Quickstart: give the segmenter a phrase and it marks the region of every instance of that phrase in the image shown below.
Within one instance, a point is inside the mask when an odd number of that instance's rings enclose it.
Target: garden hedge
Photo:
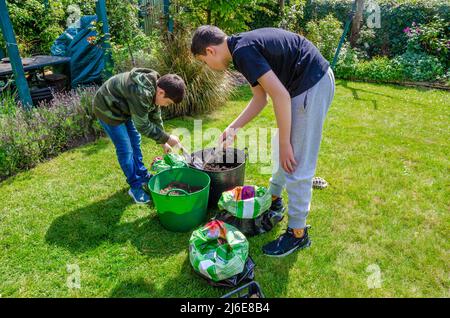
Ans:
[[[370,45],[371,55],[385,55],[392,57],[403,53],[406,45],[406,39],[402,30],[411,25],[414,21],[419,24],[430,22],[433,18],[436,15],[448,21],[450,18],[450,6],[448,0],[375,0],[380,7],[381,19],[381,28],[375,30],[375,36]],[[347,19],[352,7],[353,0],[306,0],[304,11],[304,17],[298,22],[304,31],[306,28],[306,24],[312,20],[321,20],[331,13],[342,23]],[[277,26],[280,20],[279,13],[272,14],[263,11],[255,13],[254,23],[248,25],[252,28],[256,28],[264,26]],[[269,6],[270,9],[274,10],[273,6]]]

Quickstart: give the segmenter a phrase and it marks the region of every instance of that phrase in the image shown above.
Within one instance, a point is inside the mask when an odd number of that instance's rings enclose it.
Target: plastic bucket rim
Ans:
[[[244,150],[236,148],[232,148],[235,150],[241,151],[244,152],[244,162],[238,163],[238,165],[237,166],[230,169],[228,169],[224,171],[212,171],[208,170],[200,169],[196,167],[191,163],[189,163],[189,167],[196,170],[207,173],[208,174],[209,173],[218,174],[233,171],[239,168],[247,163],[247,155],[245,152],[245,148]],[[200,152],[206,150],[204,149],[197,151],[192,153],[191,156],[195,153]],[[212,149],[210,148],[205,148],[208,149]]]
[[[199,190],[194,192],[192,192],[187,195],[184,194],[179,196],[171,196],[174,197],[188,197],[190,196],[198,193],[205,190],[205,189],[210,187],[211,183],[211,179],[209,175],[205,172],[202,170],[196,169],[189,167],[174,167],[176,168],[171,167],[170,169],[167,169],[159,172],[152,177],[147,184],[148,188],[152,194],[154,194],[165,197],[167,196],[166,194],[162,194],[153,190],[150,186],[150,182],[153,181],[151,180],[160,174],[165,172],[166,171],[180,169],[190,169],[198,171],[204,173],[207,177],[207,184]]]

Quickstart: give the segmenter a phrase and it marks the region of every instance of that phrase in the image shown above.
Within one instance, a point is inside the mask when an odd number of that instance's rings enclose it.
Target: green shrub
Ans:
[[[0,118],[6,116],[10,116],[15,114],[16,108],[16,98],[17,94],[12,92],[8,89],[6,88],[0,92]],[[1,85],[0,86],[0,87],[4,85],[7,86],[5,84]]]
[[[306,26],[306,30],[307,38],[315,44],[325,58],[330,61],[333,59],[338,43],[343,31],[341,27],[342,24],[331,14],[329,14],[323,19],[317,22],[313,21],[308,22]]]
[[[152,67],[157,64],[154,52],[142,49],[137,51],[133,52],[133,61],[130,57],[128,50],[120,48],[113,46],[112,53],[113,58],[114,62],[114,74],[129,71],[135,67]]]
[[[285,7],[281,13],[281,7],[280,9],[281,19],[278,26],[281,28],[297,33],[304,33],[301,22],[304,16],[304,9],[306,4],[306,0],[292,0],[294,1],[289,1],[285,3]]]
[[[41,54],[48,52],[52,43],[64,30],[62,23],[58,23],[64,18],[64,12],[58,1],[50,1],[51,4],[58,3],[51,12],[47,12],[43,1],[33,0],[8,0],[7,3],[11,20],[13,25],[19,49],[22,55]],[[0,33],[0,46],[5,49],[6,46],[2,34]]]
[[[356,42],[356,46],[361,53],[361,54],[364,58],[365,59],[370,59],[374,54],[373,49],[375,48],[371,44],[376,42],[376,33],[374,29],[368,27],[364,24],[361,29],[359,35],[359,36]]]
[[[351,48],[347,43],[342,46],[338,60],[334,71],[337,77],[344,79],[352,79],[356,77],[356,72],[357,66],[359,62],[359,52],[355,49]]]
[[[392,57],[403,53],[407,40],[402,31],[414,22],[419,23],[426,23],[432,21],[436,15],[446,21],[450,21],[450,6],[448,0],[377,0],[376,3],[380,5],[381,21],[381,28],[374,28],[375,36],[371,41],[360,43],[359,49],[368,51],[370,56],[385,55]],[[323,18],[331,12],[335,15],[338,20],[342,22],[346,20],[352,6],[353,0],[308,0],[304,12],[304,17],[301,21],[301,28],[305,27],[307,22],[314,20],[319,20]],[[365,11],[365,19],[369,16]],[[370,47],[363,46],[366,42]]]
[[[69,5],[77,5],[80,9],[81,15],[95,15],[96,0],[48,0],[49,4],[48,10],[44,4],[44,0],[8,0],[7,3],[10,16],[14,29],[20,52],[23,56],[34,54],[48,54],[51,46],[54,41],[66,28],[69,15],[67,11]],[[115,0],[107,0],[106,3],[111,36],[111,41],[118,46],[130,46],[132,50],[136,50],[144,48],[146,44],[142,31],[139,27],[138,12],[138,0],[129,0],[125,1]],[[0,46],[4,48],[5,42],[0,32]]]
[[[424,52],[416,53],[408,51],[402,55],[395,58],[394,61],[402,66],[404,74],[404,78],[408,80],[417,81],[434,81],[445,75],[445,69],[441,62],[435,57],[428,54]]]
[[[348,47],[344,47],[341,53],[335,69],[336,77],[344,79],[348,79],[367,80],[379,82],[394,82],[409,81],[426,82],[443,81],[448,80],[444,67],[437,58],[423,53],[414,53],[408,52],[398,57],[391,59],[384,57],[376,57],[369,61],[359,60],[357,51]]]
[[[280,13],[279,5],[277,1],[266,1],[260,5],[260,7],[256,9],[253,15],[253,19],[247,23],[248,28],[252,30],[254,29],[266,27],[278,27],[280,23],[282,16],[281,11]]]
[[[92,100],[95,90],[90,88],[81,91],[55,95],[54,99],[48,104],[43,104],[28,111],[18,106],[14,114],[0,117],[0,162],[0,180],[23,170],[31,168],[41,161],[54,156],[71,147],[73,143],[79,140],[93,139],[102,133],[91,112]]]
[[[209,0],[178,0],[173,2],[172,11],[177,15],[176,20],[180,21],[184,24],[194,28],[200,25],[207,24],[212,24],[217,26],[228,33],[235,33],[248,30],[248,26],[251,22],[255,13],[260,10],[267,12],[267,8],[262,6],[269,0],[217,0],[213,1]]]
[[[376,57],[369,61],[363,61],[357,64],[355,74],[356,78],[381,82],[400,81],[403,77],[403,72],[402,65],[393,61],[386,57]]]
[[[408,39],[407,51],[413,53],[418,53],[425,52],[430,55],[436,56],[443,64],[449,66],[450,60],[450,21],[446,21],[436,16],[433,21],[426,24],[418,24],[414,23],[409,27],[408,27],[403,30]]]

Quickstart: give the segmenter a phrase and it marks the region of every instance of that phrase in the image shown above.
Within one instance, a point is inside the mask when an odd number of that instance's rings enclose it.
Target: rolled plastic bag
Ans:
[[[151,165],[151,171],[155,173],[158,173],[165,170],[173,168],[184,167],[188,167],[188,165],[184,157],[180,155],[173,153],[168,153],[170,154],[166,154],[162,157],[155,157]]]
[[[220,212],[214,217],[215,220],[219,220],[231,225],[235,227],[240,231],[247,237],[251,237],[271,231],[275,225],[279,223],[284,217],[284,213],[282,212],[268,210],[256,218],[254,219],[242,219],[235,216],[226,211]]]
[[[221,221],[213,220],[192,233],[190,240],[189,252],[190,262],[195,272],[212,283],[217,283],[243,273],[248,257],[249,244],[245,236],[238,230],[234,227]]]
[[[221,210],[215,217],[216,220],[220,220],[235,227],[242,232],[245,236],[249,237],[270,231],[274,226],[282,220],[284,216],[283,211],[270,211],[272,199],[271,193],[264,187],[254,186],[244,186],[242,187],[237,187],[229,191],[223,193],[219,201],[218,205]]]
[[[231,190],[222,193],[218,203],[219,210],[225,210],[235,217],[242,219],[255,219],[270,208],[271,204],[271,194],[265,187],[255,186],[238,186]]]
[[[216,282],[204,277],[209,285],[216,287],[221,287],[234,288],[243,284],[253,281],[255,276],[254,272],[255,264],[252,258],[249,255],[245,264],[242,272],[226,279]]]

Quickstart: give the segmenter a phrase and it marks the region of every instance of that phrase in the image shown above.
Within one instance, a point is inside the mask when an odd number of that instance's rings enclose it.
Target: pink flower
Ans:
[[[411,33],[411,29],[408,27],[406,27],[403,31],[404,33],[409,34]]]

